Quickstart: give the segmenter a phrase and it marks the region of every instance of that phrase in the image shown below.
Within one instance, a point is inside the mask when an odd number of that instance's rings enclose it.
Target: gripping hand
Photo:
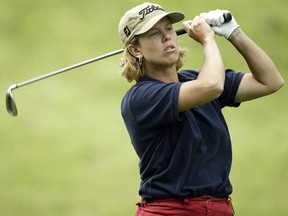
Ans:
[[[230,22],[224,22],[224,19],[223,14],[226,13],[230,13],[229,11],[225,10],[221,10],[217,9],[219,10],[209,11],[205,16],[205,20],[212,28],[217,35],[224,36],[227,40],[233,32],[237,29],[241,26],[236,22],[232,14],[232,18]]]

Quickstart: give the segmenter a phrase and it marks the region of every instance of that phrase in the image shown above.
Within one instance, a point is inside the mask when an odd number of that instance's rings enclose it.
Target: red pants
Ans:
[[[138,208],[134,216],[233,216],[234,212],[230,197],[226,198],[216,198],[209,196],[204,196],[199,198],[177,199],[162,199],[156,200],[149,202],[144,201],[137,204]]]

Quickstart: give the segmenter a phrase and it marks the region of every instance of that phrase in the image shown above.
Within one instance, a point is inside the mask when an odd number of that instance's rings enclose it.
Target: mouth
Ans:
[[[176,49],[177,48],[173,45],[168,45],[170,46],[165,47],[164,52],[174,52]]]

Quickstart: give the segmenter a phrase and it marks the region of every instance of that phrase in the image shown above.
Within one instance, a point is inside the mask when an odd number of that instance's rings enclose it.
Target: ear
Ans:
[[[130,44],[131,45],[127,45],[129,46],[127,47],[130,54],[136,58],[142,58],[143,56],[140,50],[137,46]]]

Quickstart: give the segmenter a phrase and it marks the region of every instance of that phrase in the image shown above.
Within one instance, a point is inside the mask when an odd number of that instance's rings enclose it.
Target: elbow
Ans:
[[[215,86],[214,95],[214,99],[217,99],[219,96],[220,98],[220,96],[222,93],[224,89],[224,87],[222,86],[217,86],[216,88]]]
[[[283,87],[284,83],[284,79],[282,78],[280,79],[279,80],[279,81],[272,86],[271,91],[272,93],[276,92],[281,88]]]
[[[285,79],[281,79],[281,80],[278,85],[276,89],[274,90],[277,91],[284,86],[285,81],[283,80]]]
[[[215,90],[215,98],[216,100],[219,96],[220,98],[220,96],[224,90],[224,89],[223,85],[221,88],[220,86],[216,89]]]
[[[210,94],[211,92],[211,99],[217,99],[222,93],[224,89],[224,84],[223,84],[219,82],[213,81],[211,81],[207,83],[207,89],[208,87]]]

